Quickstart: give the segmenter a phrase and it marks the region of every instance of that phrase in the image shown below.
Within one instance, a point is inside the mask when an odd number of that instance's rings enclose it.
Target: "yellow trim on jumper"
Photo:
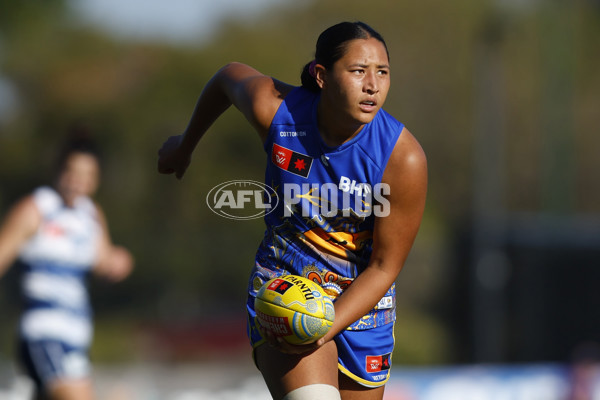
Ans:
[[[357,251],[362,245],[365,240],[372,238],[372,231],[365,231],[352,234],[353,233],[339,232],[327,232],[320,228],[314,228],[303,233],[308,242],[323,250],[343,258],[348,258],[347,251]]]

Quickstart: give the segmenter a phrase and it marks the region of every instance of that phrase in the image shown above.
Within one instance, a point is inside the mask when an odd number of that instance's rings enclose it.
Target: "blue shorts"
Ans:
[[[361,385],[371,388],[382,386],[389,380],[392,356],[394,345],[394,323],[389,323],[374,328],[362,330],[346,330],[341,332],[334,338],[338,352],[338,367],[339,371]],[[248,333],[253,349],[265,342],[255,325],[254,318],[249,316],[248,321]]]
[[[349,377],[361,385],[372,388],[378,387],[384,385],[389,379],[392,360],[392,354],[394,346],[394,323],[389,323],[374,328],[362,330],[346,330],[341,332],[334,339],[337,346],[338,354],[338,368],[340,372]]]
[[[90,363],[86,351],[73,347],[59,341],[53,340],[43,340],[29,341],[21,340],[19,344],[19,353],[22,365],[27,373],[39,388],[45,387],[55,380],[74,380],[85,379],[90,376]]]

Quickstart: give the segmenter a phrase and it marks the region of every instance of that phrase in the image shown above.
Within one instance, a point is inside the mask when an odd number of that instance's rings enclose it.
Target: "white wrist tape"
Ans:
[[[331,385],[325,384],[312,384],[310,385],[304,386],[294,390],[285,395],[282,400],[342,400],[338,389]]]

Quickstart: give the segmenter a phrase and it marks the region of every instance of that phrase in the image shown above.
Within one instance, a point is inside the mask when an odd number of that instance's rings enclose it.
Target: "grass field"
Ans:
[[[566,366],[557,364],[537,364],[533,365],[483,365],[432,367],[409,367],[397,366],[392,369],[392,376],[386,387],[384,400],[564,400],[570,398],[571,372]],[[247,358],[237,359],[230,358],[206,363],[175,363],[169,364],[147,363],[120,365],[102,365],[95,367],[95,385],[99,400],[267,400],[271,398],[258,372]],[[0,400],[28,400],[28,394],[31,388],[26,380],[16,377],[11,364],[0,361]],[[589,382],[587,399],[600,399],[600,368],[595,366],[595,378]]]

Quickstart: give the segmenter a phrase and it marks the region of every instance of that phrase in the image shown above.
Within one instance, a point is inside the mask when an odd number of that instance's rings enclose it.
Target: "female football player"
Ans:
[[[119,281],[129,274],[133,266],[133,259],[129,251],[122,247],[113,245],[102,210],[91,198],[99,184],[100,168],[95,148],[88,139],[72,139],[60,157],[57,178],[53,186],[41,186],[16,203],[8,213],[0,228],[0,276],[18,258],[17,266],[20,270],[24,303],[19,326],[19,354],[22,367],[35,383],[37,399],[64,400],[90,400],[94,398],[88,355],[92,334],[91,312],[85,281],[86,275],[91,271],[114,281]]]
[[[417,140],[403,125],[382,109],[390,86],[390,60],[385,42],[377,32],[363,22],[344,22],[326,29],[318,38],[314,60],[306,64],[301,76],[302,86],[296,87],[260,73],[247,65],[232,63],[221,68],[204,87],[186,129],[182,135],[170,137],[159,151],[158,171],[181,178],[190,164],[192,152],[207,129],[232,104],[242,113],[258,133],[267,153],[266,184],[275,189],[280,200],[275,210],[265,215],[266,233],[257,253],[248,288],[249,337],[254,347],[254,358],[274,399],[290,400],[335,399],[381,399],[389,376],[394,343],[395,299],[395,281],[404,264],[419,228],[425,204],[427,180],[426,158]],[[275,334],[257,325],[253,304],[256,292],[265,281],[285,274],[301,275],[317,282],[335,299],[335,323],[326,336],[311,344],[296,346],[290,345]]]

